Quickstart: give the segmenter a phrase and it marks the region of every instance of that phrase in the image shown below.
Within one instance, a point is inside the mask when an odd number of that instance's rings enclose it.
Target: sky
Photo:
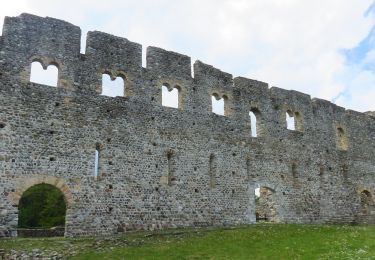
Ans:
[[[4,16],[16,16],[23,12],[62,19],[81,27],[84,35],[92,29],[117,35],[142,44],[144,50],[151,45],[178,52],[192,57],[193,62],[198,59],[236,76],[241,76],[259,80],[281,88],[297,90],[317,97],[329,100],[341,106],[358,111],[375,111],[375,0],[369,0],[188,0],[173,1],[169,0],[130,1],[126,0],[118,1],[114,0],[100,1],[78,0],[72,1],[14,0],[2,3],[0,10],[0,26],[2,26]]]

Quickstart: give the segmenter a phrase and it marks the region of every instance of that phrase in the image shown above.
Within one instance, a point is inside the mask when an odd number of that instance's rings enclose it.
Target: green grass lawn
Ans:
[[[24,238],[0,240],[0,247],[7,251],[11,249],[29,251],[34,248],[59,252],[63,255],[73,259],[216,259],[375,259],[375,226],[369,225],[348,226],[336,225],[307,225],[257,224],[226,229],[220,228],[183,229],[154,232],[143,232],[129,233],[125,235],[105,238],[82,238],[78,239],[60,238],[28,239]]]

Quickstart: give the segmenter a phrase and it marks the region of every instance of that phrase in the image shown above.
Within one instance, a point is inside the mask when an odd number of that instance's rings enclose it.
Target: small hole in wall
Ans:
[[[285,176],[283,175],[281,175],[281,179],[284,180],[285,178]]]
[[[234,153],[233,152],[232,156],[236,156],[238,154]]]
[[[158,164],[157,165],[156,163],[155,168],[158,168]]]
[[[56,131],[51,130],[50,129],[49,134],[53,135],[55,132]]]
[[[59,101],[58,103],[57,101],[55,104],[55,107],[59,107],[60,105]]]
[[[160,211],[160,207],[157,207],[156,210],[159,211]]]
[[[108,187],[108,189],[113,189],[113,185],[109,184]]]
[[[108,209],[108,213],[111,213],[113,209],[114,208],[110,207]]]
[[[195,93],[196,89],[194,86],[192,89]]]
[[[110,143],[111,142],[111,138],[107,138],[107,142]]]
[[[332,171],[332,167],[328,167],[329,171]]]
[[[154,120],[156,118],[152,117],[151,116],[151,120]]]
[[[232,171],[232,176],[235,176],[235,171]]]
[[[55,157],[51,157],[50,156],[49,161],[55,161],[56,160]]]
[[[5,123],[0,123],[0,129],[4,128],[6,126]]]
[[[10,161],[15,162],[16,160],[14,158]]]
[[[15,192],[15,189],[11,189],[11,192]]]
[[[232,190],[232,194],[235,194],[235,190],[233,188]]]
[[[153,97],[151,97],[151,101],[154,101],[156,99]]]
[[[283,192],[281,193],[284,195],[287,193]]]
[[[113,162],[111,161],[108,162],[109,165],[113,165]]]
[[[194,122],[192,123],[193,127],[196,123]]]
[[[157,146],[157,145],[154,141],[152,144],[153,146]]]
[[[194,171],[197,171],[197,167],[194,167]]]
[[[195,193],[198,193],[200,191],[197,189],[195,189]]]
[[[157,187],[156,186],[155,191],[159,191],[159,188]]]

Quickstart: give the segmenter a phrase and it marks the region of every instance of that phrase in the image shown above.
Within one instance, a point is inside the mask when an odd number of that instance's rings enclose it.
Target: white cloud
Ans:
[[[82,27],[85,31],[95,29],[115,34],[146,45],[152,45],[194,56],[205,62],[236,75],[245,76],[268,82],[279,87],[298,90],[322,98],[331,99],[344,90],[353,92],[350,99],[344,100],[342,105],[359,110],[375,110],[373,103],[364,104],[362,100],[352,100],[363,97],[358,94],[354,94],[354,82],[361,82],[364,90],[371,90],[373,82],[366,73],[359,69],[348,66],[338,50],[355,47],[368,33],[375,20],[372,16],[365,17],[364,13],[373,1],[369,0],[327,0],[323,1],[279,0],[212,0],[200,1],[196,0],[184,1],[161,0],[157,1],[92,1],[84,0],[68,1],[24,0],[1,5],[0,18],[5,15],[16,15],[25,11],[44,16],[51,16],[66,20]],[[348,80],[348,73],[353,76]]]

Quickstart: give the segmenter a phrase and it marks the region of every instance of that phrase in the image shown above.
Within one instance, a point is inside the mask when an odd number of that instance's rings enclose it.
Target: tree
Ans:
[[[39,184],[34,186],[33,186],[24,192],[20,201],[19,206],[19,217],[18,224],[19,228],[48,228],[56,226],[63,226],[65,223],[66,205],[63,193],[57,188],[51,185],[47,184]]]

